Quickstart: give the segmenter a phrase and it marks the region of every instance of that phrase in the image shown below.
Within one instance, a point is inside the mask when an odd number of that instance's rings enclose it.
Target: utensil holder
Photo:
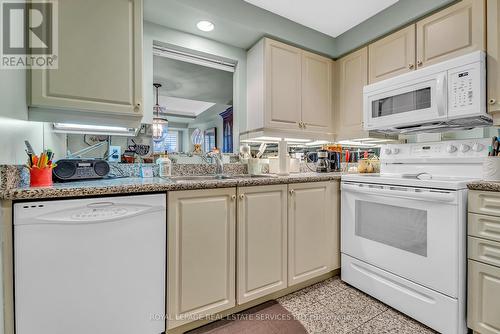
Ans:
[[[483,180],[488,181],[500,181],[500,157],[498,156],[489,156],[484,158],[483,165]]]
[[[252,158],[248,159],[248,173],[251,175],[257,175],[262,173],[262,166],[260,162],[260,159],[256,158]]]
[[[52,167],[39,168],[35,166],[30,169],[30,186],[33,187],[40,187],[49,186],[53,185],[52,176]]]

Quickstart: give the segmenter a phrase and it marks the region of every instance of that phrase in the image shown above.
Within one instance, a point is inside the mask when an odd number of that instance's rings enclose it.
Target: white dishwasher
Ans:
[[[162,318],[165,312],[166,240],[166,194],[134,196],[18,203],[14,204],[14,258],[15,320],[16,334],[159,334],[165,331],[165,322]]]

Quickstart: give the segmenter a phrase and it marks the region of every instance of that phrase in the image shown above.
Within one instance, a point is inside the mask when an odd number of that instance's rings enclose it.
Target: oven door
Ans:
[[[414,79],[385,87],[380,84],[375,84],[373,87],[367,86],[364,91],[364,118],[366,130],[376,130],[397,129],[420,124],[444,121],[447,117],[447,72],[440,73]]]
[[[459,233],[464,228],[464,222],[459,220],[458,204],[459,192],[455,191],[439,190],[394,186],[343,182],[342,187],[341,222],[341,251],[345,254],[452,297],[458,297],[458,263],[459,251],[458,247]]]

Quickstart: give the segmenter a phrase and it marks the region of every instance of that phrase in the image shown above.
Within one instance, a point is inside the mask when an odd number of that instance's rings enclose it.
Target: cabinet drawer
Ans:
[[[472,213],[468,213],[468,235],[472,236],[486,239],[500,242],[500,217],[492,216],[481,215]]]
[[[468,262],[468,298],[467,323],[468,327],[478,333],[485,334],[500,334],[500,318],[499,314],[500,304],[500,268],[495,267],[470,260]]]
[[[471,191],[470,191],[468,195],[468,211],[474,213],[485,214],[489,215],[500,216],[500,192]]]
[[[498,242],[472,237],[468,237],[468,257],[471,259],[499,267],[500,267],[500,243]]]

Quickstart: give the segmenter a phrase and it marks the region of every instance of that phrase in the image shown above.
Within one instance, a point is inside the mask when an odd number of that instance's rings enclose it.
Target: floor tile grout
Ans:
[[[368,320],[364,322],[358,326],[347,332],[347,333],[351,333],[355,331],[357,329],[363,326],[369,322],[387,312],[388,312],[389,309],[387,307],[386,309],[374,316]]]

